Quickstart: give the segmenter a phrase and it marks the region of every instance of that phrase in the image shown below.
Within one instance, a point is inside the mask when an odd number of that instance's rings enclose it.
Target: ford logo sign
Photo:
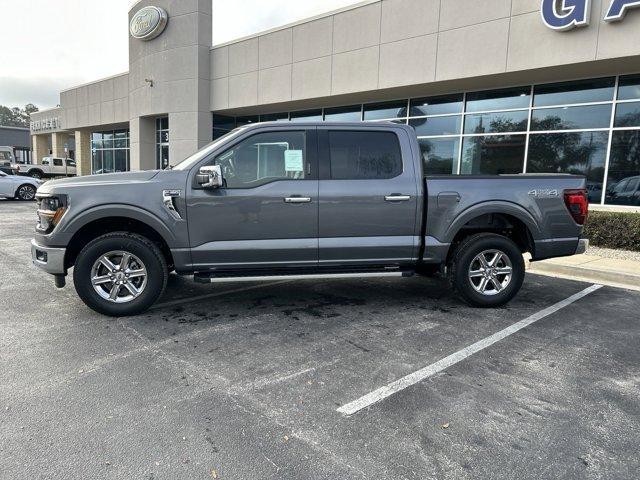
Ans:
[[[161,34],[166,26],[168,19],[167,12],[162,8],[154,6],[148,6],[141,9],[134,14],[130,23],[130,33],[133,38],[147,41],[155,38]]]

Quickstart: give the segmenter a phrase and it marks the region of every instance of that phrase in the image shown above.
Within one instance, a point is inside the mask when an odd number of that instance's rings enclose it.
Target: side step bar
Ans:
[[[227,277],[208,274],[194,274],[194,281],[198,283],[224,283],[253,282],[283,280],[296,280],[319,279],[350,279],[355,278],[359,279],[366,278],[397,277],[409,277],[414,276],[414,271],[396,271],[392,272],[375,272],[353,273],[329,273],[321,274],[317,273],[307,274],[277,275],[249,276],[231,276]]]

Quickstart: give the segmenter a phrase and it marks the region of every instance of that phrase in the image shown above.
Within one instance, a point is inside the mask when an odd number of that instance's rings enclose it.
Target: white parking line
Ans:
[[[432,376],[511,335],[528,326],[552,314],[601,288],[603,285],[593,285],[584,290],[569,297],[539,312],[469,346],[440,360],[435,363],[397,380],[337,409],[338,412],[348,416],[352,415],[363,409],[381,401],[390,396],[431,376]]]

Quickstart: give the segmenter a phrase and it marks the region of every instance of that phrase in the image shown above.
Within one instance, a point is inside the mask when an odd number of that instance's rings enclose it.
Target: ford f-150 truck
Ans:
[[[150,307],[163,293],[170,272],[191,275],[200,282],[243,281],[277,277],[312,278],[320,276],[429,275],[439,272],[448,277],[461,296],[472,305],[484,307],[504,305],[519,291],[526,273],[522,254],[529,251],[534,260],[583,253],[587,241],[581,237],[588,210],[585,177],[568,175],[424,176],[422,154],[412,127],[391,123],[287,123],[261,123],[238,128],[174,166],[161,171],[144,171],[81,177],[48,182],[37,190],[39,219],[32,245],[33,263],[55,276],[57,287],[64,287],[67,271],[72,267],[76,292],[89,307],[104,314],[118,316],[137,314]]]

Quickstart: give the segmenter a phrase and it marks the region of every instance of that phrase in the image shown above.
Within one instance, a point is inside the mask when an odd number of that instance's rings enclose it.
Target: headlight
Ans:
[[[57,195],[55,196],[37,196],[38,209],[37,211],[38,219],[37,230],[43,233],[50,233],[60,221],[67,209],[67,204],[66,197],[61,195]]]

